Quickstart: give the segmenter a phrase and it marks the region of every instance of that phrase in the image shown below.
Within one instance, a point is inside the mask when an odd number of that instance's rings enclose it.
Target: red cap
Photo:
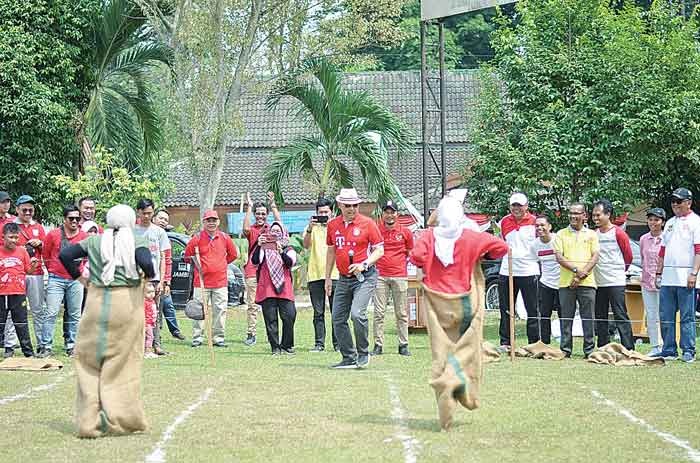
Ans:
[[[206,220],[210,218],[214,218],[219,219],[218,213],[214,210],[207,210],[204,214],[203,216],[203,220]]]

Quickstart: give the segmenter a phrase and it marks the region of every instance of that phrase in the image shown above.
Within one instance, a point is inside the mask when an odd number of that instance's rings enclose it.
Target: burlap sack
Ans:
[[[587,361],[592,363],[603,364],[618,366],[634,366],[657,365],[665,365],[665,360],[661,357],[650,357],[635,351],[631,351],[627,349],[622,345],[618,343],[609,343],[590,354]]]
[[[483,373],[482,351],[483,347],[484,296],[484,281],[479,262],[474,269],[470,294],[447,294],[436,292],[424,287],[428,330],[432,355],[431,379],[429,383],[434,389],[438,406],[440,426],[444,429],[449,429],[452,423],[454,412],[458,403],[468,409],[473,410],[479,406],[479,394]]]
[[[129,287],[102,288],[93,286],[88,293],[85,310],[80,321],[75,351],[75,366],[78,384],[77,391],[76,418],[79,437],[96,437],[106,434],[122,434],[146,430],[147,425],[141,399],[141,373],[144,349],[144,318],[143,314],[144,294],[142,286]]]

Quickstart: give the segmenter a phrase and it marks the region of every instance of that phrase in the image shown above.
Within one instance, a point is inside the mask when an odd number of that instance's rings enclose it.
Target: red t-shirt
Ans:
[[[269,228],[268,224],[259,225],[253,224],[248,232],[246,232],[246,236],[248,240],[248,258],[247,262],[244,266],[244,274],[245,278],[256,277],[257,267],[251,261],[251,257],[253,253],[253,249],[257,244],[258,239],[262,233],[263,233]]]
[[[228,286],[228,281],[227,266],[238,257],[238,250],[230,237],[221,231],[217,231],[212,239],[206,231],[202,231],[191,238],[185,249],[185,258],[189,263],[191,257],[195,255],[195,246],[198,245],[203,273],[204,287],[210,289],[222,288]],[[199,273],[195,265],[194,274],[194,283],[197,288],[200,284]]]
[[[2,234],[2,229],[6,223],[11,223],[16,221],[16,216],[12,215],[8,213],[4,217],[0,217],[0,237]]]
[[[8,251],[3,245],[0,249],[0,295],[22,295],[26,294],[26,276],[31,267],[31,261],[29,255],[23,246],[18,246],[12,251]]]
[[[151,326],[151,327],[155,326],[156,310],[156,305],[154,300],[144,299],[144,308],[145,322],[146,326]]]
[[[45,237],[42,252],[47,270],[50,273],[66,279],[72,279],[71,275],[66,270],[59,258],[61,243],[61,231],[59,227],[50,231]],[[68,239],[70,244],[76,244],[88,237],[87,234],[79,230],[76,235]]]
[[[409,229],[402,226],[396,223],[392,229],[388,229],[383,223],[379,223],[379,230],[383,237],[384,245],[384,254],[376,264],[380,276],[387,277],[407,277],[407,258],[414,245],[413,234]]]
[[[165,267],[165,275],[162,276],[162,280],[165,282],[170,282],[172,278],[172,249],[168,249],[164,251]]]
[[[491,259],[499,259],[508,252],[508,245],[502,240],[487,233],[464,230],[460,238],[455,242],[454,253],[454,263],[445,267],[435,254],[434,249],[435,239],[432,228],[421,235],[410,255],[410,260],[418,267],[422,268],[424,273],[423,284],[431,290],[448,294],[461,294],[468,293],[471,289],[471,280],[473,267],[484,254],[488,254]]]
[[[336,261],[337,267],[340,273],[347,276],[349,272],[350,259],[348,253],[351,249],[354,251],[353,263],[359,264],[366,260],[369,254],[369,246],[376,246],[382,244],[383,240],[377,224],[369,218],[358,213],[353,221],[347,224],[344,221],[341,215],[329,221],[327,227],[327,245],[335,247],[336,253]]]
[[[17,245],[24,247],[27,242],[34,239],[39,239],[43,244],[46,234],[44,228],[40,223],[33,221],[27,225],[16,221],[20,228],[19,239]],[[42,265],[41,267],[43,252],[42,247],[35,248],[35,257],[39,260],[39,264],[36,269],[31,275],[43,275]]]

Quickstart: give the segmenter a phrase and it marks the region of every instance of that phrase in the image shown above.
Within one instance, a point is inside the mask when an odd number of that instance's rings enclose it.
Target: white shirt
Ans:
[[[532,245],[537,239],[535,225],[535,216],[531,214],[527,215],[520,224],[514,225],[515,221],[511,214],[503,218],[499,224],[502,237],[512,250],[513,263],[512,264],[513,275],[518,277],[523,276],[535,276],[540,274],[539,266],[536,255],[532,252]],[[508,255],[503,256],[499,273],[501,275],[508,276]]]
[[[662,238],[662,244],[665,248],[664,263],[661,285],[683,287],[687,286],[687,279],[690,272],[693,268],[695,252],[695,247],[700,245],[700,217],[692,212],[683,217],[675,216],[666,222]]]
[[[536,255],[541,267],[541,276],[539,280],[543,285],[551,289],[558,290],[560,277],[560,266],[556,259],[554,247],[555,236],[550,234],[550,241],[545,243],[539,238],[534,241],[532,245],[532,251],[534,255]]]
[[[626,275],[624,258],[616,237],[616,227],[612,226],[607,232],[601,232],[599,228],[596,231],[599,242],[599,258],[594,270],[596,283],[598,287],[626,286]],[[582,263],[579,267],[583,267]]]

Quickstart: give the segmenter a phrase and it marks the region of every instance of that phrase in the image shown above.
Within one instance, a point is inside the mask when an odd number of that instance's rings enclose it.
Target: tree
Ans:
[[[91,39],[91,18],[98,12],[99,0],[0,0],[0,106],[0,162],[3,167],[0,173],[0,188],[11,192],[14,197],[24,193],[31,194],[43,207],[58,200],[56,189],[50,179],[53,174],[70,174],[79,157],[79,146],[75,140],[75,127],[81,107],[87,103],[87,91],[92,79],[88,64],[92,50]]]
[[[268,99],[268,107],[274,109],[284,96],[296,99],[295,114],[308,122],[309,127],[316,127],[316,133],[298,139],[276,152],[264,173],[264,179],[268,189],[274,192],[278,200],[282,202],[282,185],[292,177],[301,172],[304,177],[314,185],[317,194],[321,196],[340,187],[351,187],[355,183],[349,163],[357,166],[366,184],[370,195],[382,201],[395,197],[395,185],[388,169],[388,152],[392,147],[401,157],[410,147],[410,139],[407,129],[391,112],[377,103],[366,93],[343,90],[340,71],[325,59],[310,59],[301,68],[278,82]]]
[[[158,204],[168,191],[171,185],[143,174],[135,173],[124,167],[119,159],[110,152],[99,146],[93,152],[93,162],[87,165],[84,172],[75,179],[65,175],[56,175],[51,178],[66,202],[72,202],[86,196],[96,198],[96,215],[97,219],[104,222],[107,210],[117,204],[126,204],[134,208],[137,201],[142,198],[151,198]],[[60,211],[56,211],[55,217],[60,216]]]
[[[512,190],[528,192],[534,206],[542,210],[559,210],[572,201],[591,201],[603,197],[610,199],[619,207],[626,209],[654,200],[662,190],[666,196],[670,186],[686,182],[700,166],[700,105],[700,53],[693,35],[698,28],[694,21],[687,21],[667,2],[654,3],[648,11],[630,4],[611,6],[605,0],[524,0],[516,6],[520,22],[515,24],[503,17],[491,43],[496,53],[493,63],[482,72],[482,92],[472,133],[475,152],[464,170],[471,201],[485,212],[501,213]],[[673,166],[683,166],[684,180]]]
[[[83,121],[78,130],[84,159],[91,160],[90,150],[99,145],[117,154],[122,163],[132,171],[142,171],[144,167],[151,165],[163,146],[162,125],[153,97],[152,82],[155,78],[154,69],[161,65],[170,65],[171,51],[160,39],[148,22],[148,18],[135,0],[108,0],[103,3],[100,13],[93,20],[94,40],[94,54],[90,63],[94,81],[90,89],[90,98],[82,116]]]

